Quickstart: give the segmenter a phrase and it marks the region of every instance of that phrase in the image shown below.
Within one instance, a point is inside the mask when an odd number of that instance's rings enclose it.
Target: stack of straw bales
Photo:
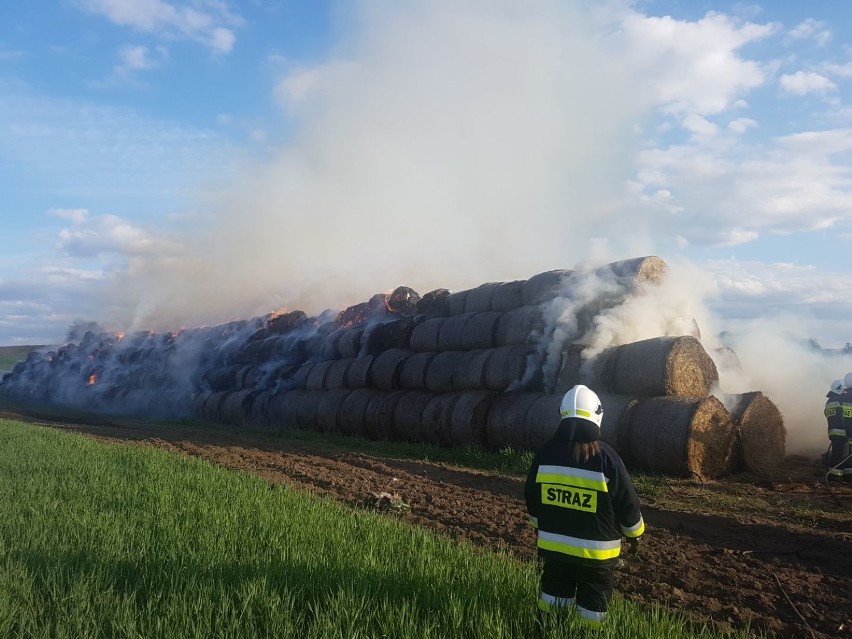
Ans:
[[[598,392],[604,404],[603,439],[618,449],[631,467],[677,475],[715,477],[729,470],[736,461],[752,470],[768,470],[783,453],[783,424],[775,406],[760,393],[729,399],[737,408],[733,417],[711,393],[719,378],[714,363],[695,336],[660,337],[611,348],[590,359],[582,340],[600,314],[618,306],[646,286],[660,283],[669,269],[662,259],[651,256],[609,264],[592,272],[546,271],[523,281],[490,282],[462,292],[437,289],[421,296],[405,286],[340,311],[328,311],[312,318],[298,311],[166,335],[143,333],[128,336],[87,334],[79,343],[33,357],[4,378],[0,392],[23,399],[103,411],[175,417],[190,415],[205,421],[255,429],[308,429],[363,437],[492,449],[538,449],[557,429],[561,395],[576,383],[585,383]],[[572,333],[555,330],[554,308],[573,308]],[[598,296],[579,295],[594,286]],[[553,353],[562,352],[561,361],[553,365]]]

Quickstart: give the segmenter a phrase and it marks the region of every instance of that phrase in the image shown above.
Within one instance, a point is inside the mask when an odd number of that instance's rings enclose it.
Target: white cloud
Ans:
[[[788,37],[794,40],[813,40],[818,46],[825,46],[830,40],[832,36],[830,29],[828,29],[825,22],[816,20],[809,17],[787,33]]]
[[[148,47],[139,45],[128,45],[119,50],[119,57],[122,62],[122,67],[131,70],[144,70],[154,68],[158,64],[150,57]]]
[[[734,133],[739,134],[743,134],[750,128],[757,127],[757,121],[750,118],[736,118],[728,123],[728,129]]]
[[[190,39],[201,43],[211,48],[215,53],[230,53],[236,40],[232,28],[240,26],[244,23],[242,17],[231,11],[226,3],[216,0],[204,2],[200,1],[182,4],[163,0],[78,0],[87,11],[104,16],[116,24],[163,37],[172,38],[178,37]]]
[[[164,255],[177,250],[175,242],[131,223],[115,215],[108,215],[91,216],[86,209],[65,210],[59,209],[49,211],[50,215],[70,220],[74,224],[70,227],[59,230],[57,248],[65,257],[84,258],[118,256],[123,259],[141,255]]]
[[[625,48],[623,61],[633,72],[639,73],[653,97],[666,111],[678,115],[696,114],[704,116],[717,114],[733,106],[743,93],[764,84],[768,73],[759,62],[738,57],[737,52],[741,47],[768,37],[777,31],[778,26],[774,24],[737,23],[731,17],[718,13],[710,13],[695,22],[675,20],[669,16],[654,17],[630,11],[623,20],[621,32],[613,39],[620,40]]]
[[[707,138],[715,136],[718,131],[718,126],[702,116],[695,114],[690,114],[683,119],[682,124],[683,128],[689,131],[698,138]]]
[[[798,71],[792,74],[785,74],[780,77],[779,82],[783,90],[789,93],[802,96],[811,93],[816,93],[823,94],[837,89],[836,84],[826,77],[818,73],[811,72]]]

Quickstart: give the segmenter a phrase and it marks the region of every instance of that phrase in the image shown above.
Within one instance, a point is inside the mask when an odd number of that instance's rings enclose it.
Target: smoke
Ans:
[[[602,242],[612,254],[647,252],[651,245],[636,234],[612,232],[627,221],[619,218],[635,148],[635,125],[648,105],[607,41],[606,23],[574,3],[509,1],[425,2],[359,2],[347,17],[338,47],[330,58],[313,66],[288,69],[275,92],[295,128],[287,143],[257,164],[245,167],[243,180],[201,204],[211,215],[185,237],[185,252],[165,260],[137,259],[110,295],[110,303],[131,328],[161,328],[221,321],[287,307],[316,312],[326,307],[340,308],[403,284],[423,293],[438,287],[463,288],[493,279],[516,279],[578,262]]]
[[[823,452],[828,448],[827,426],[823,411],[827,393],[833,379],[842,379],[847,372],[852,371],[852,354],[836,355],[817,349],[806,341],[796,337],[807,333],[807,328],[801,317],[787,315],[774,318],[770,326],[766,320],[756,320],[746,323],[728,338],[742,365],[742,369],[729,377],[724,370],[720,371],[721,391],[738,393],[753,390],[762,390],[781,410],[787,431],[787,453],[812,456]]]
[[[418,0],[402,3],[378,0],[348,6],[337,47],[328,58],[313,65],[288,68],[275,89],[291,132],[285,144],[245,170],[235,184],[214,186],[198,205],[206,213],[182,239],[182,250],[158,259],[134,257],[104,300],[104,311],[120,329],[166,329],[219,323],[290,308],[316,313],[327,307],[341,309],[403,284],[423,293],[441,286],[458,290],[487,281],[521,279],[541,271],[652,253],[656,248],[635,214],[622,208],[638,147],[635,130],[654,103],[625,69],[620,47],[609,41],[611,25],[576,2],[511,0]],[[777,322],[746,328],[731,344],[743,368],[729,367],[716,337],[723,323],[706,309],[706,299],[716,294],[711,277],[685,262],[673,262],[669,277],[659,286],[645,286],[583,328],[576,323],[577,312],[600,294],[618,294],[613,281],[595,276],[548,309],[548,325],[557,339],[580,334],[591,356],[610,346],[661,335],[694,334],[697,325],[706,349],[720,365],[724,393],[764,390],[785,414],[791,452],[814,452],[826,443],[820,405],[830,381],[852,367],[852,360],[828,360],[787,338]]]

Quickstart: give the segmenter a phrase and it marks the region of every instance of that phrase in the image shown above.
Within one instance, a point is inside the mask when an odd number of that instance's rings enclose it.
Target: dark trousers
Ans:
[[[844,467],[852,468],[852,460],[847,460],[845,464],[841,463],[849,454],[849,448],[846,437],[842,436],[830,436],[831,446],[831,451],[829,459],[829,472],[830,476],[840,479],[844,477]],[[852,471],[848,474],[852,477]]]
[[[543,570],[541,578],[541,597],[538,605],[543,609],[576,605],[577,612],[583,620],[595,625],[599,624],[604,620],[613,589],[615,568],[611,562],[600,565],[589,566],[560,561],[550,558],[544,558]]]

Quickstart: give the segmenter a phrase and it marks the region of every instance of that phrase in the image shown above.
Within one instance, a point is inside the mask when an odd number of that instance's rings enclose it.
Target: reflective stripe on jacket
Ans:
[[[597,565],[602,561],[615,561],[620,553],[622,536],[639,537],[644,533],[644,522],[641,515],[639,500],[623,462],[616,452],[604,442],[598,442],[600,453],[583,462],[574,461],[573,445],[567,437],[568,429],[560,425],[553,438],[544,445],[533,461],[525,486],[525,497],[530,523],[538,529],[537,546],[541,554],[570,562]]]

